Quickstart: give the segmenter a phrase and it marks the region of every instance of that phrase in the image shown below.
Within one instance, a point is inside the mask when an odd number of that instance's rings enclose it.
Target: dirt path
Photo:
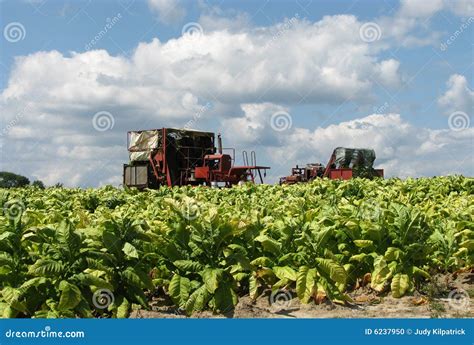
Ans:
[[[298,299],[288,293],[270,303],[270,292],[254,301],[247,296],[241,297],[238,304],[233,311],[225,314],[216,314],[209,311],[194,313],[191,317],[198,318],[345,318],[425,318],[439,317],[444,318],[467,317],[474,317],[474,273],[461,273],[452,277],[435,277],[430,285],[425,287],[428,294],[423,295],[417,292],[410,296],[405,296],[401,298],[394,298],[390,296],[378,296],[365,287],[348,294],[354,301],[352,305],[344,306],[334,304],[326,300],[319,304],[312,303],[304,305],[300,303]],[[183,318],[187,317],[172,307],[163,305],[162,301],[156,300],[152,306],[152,311],[137,310],[132,313],[131,318]]]

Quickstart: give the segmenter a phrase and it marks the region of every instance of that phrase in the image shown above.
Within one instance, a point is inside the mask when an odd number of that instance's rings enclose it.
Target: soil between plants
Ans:
[[[474,318],[474,272],[470,271],[450,275],[432,277],[432,286],[441,287],[436,296],[420,293],[416,291],[412,294],[401,298],[394,298],[389,295],[377,294],[367,287],[363,287],[348,293],[354,302],[346,305],[335,304],[325,299],[321,304],[310,303],[306,304],[301,304],[294,294],[290,294],[288,300],[284,299],[276,303],[270,303],[270,291],[266,292],[254,301],[247,296],[240,297],[235,309],[226,313],[214,313],[210,311],[197,312],[193,313],[192,318]],[[173,307],[164,299],[157,298],[152,301],[150,310],[135,310],[131,312],[130,318],[188,318],[185,314]],[[457,301],[449,297],[451,292],[458,295],[460,290],[463,294]]]

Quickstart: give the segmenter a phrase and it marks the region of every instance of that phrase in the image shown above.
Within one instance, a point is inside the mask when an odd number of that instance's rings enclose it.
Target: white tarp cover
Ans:
[[[151,150],[149,151],[145,151],[129,152],[129,157],[131,162],[138,161],[148,161]]]
[[[129,151],[150,151],[159,147],[161,132],[160,130],[145,130],[147,131],[134,132],[130,132],[129,141],[129,148],[128,146]]]

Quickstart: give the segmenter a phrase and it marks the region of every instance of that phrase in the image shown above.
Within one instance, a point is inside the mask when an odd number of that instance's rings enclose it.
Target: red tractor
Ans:
[[[327,165],[325,166],[320,163],[308,164],[303,168],[297,166],[292,169],[292,175],[280,178],[280,184],[292,184],[300,182],[307,182],[317,178],[342,179],[346,180],[355,177],[364,177],[368,178],[379,177],[383,178],[384,174],[383,169],[374,169],[373,164],[375,160],[375,152],[371,149],[362,149],[337,147],[333,152]]]
[[[186,129],[162,128],[153,130],[129,131],[127,140],[130,162],[124,165],[123,182],[125,186],[141,188],[157,188],[161,186],[204,185],[215,187],[220,186],[230,186],[249,181],[255,183],[258,177],[259,182],[263,183],[262,171],[264,177],[269,167],[256,165],[256,157],[255,152],[251,152],[251,162],[249,166],[247,152],[243,152],[244,166],[235,166],[235,150],[231,148],[223,149],[220,133],[218,136],[216,149],[214,133]],[[231,151],[233,155],[224,153],[223,150]]]

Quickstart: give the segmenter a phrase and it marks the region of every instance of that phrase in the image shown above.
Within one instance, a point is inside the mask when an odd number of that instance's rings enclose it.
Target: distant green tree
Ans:
[[[39,180],[36,180],[30,185],[35,186],[41,189],[45,189],[45,186],[43,182]]]
[[[29,185],[30,182],[28,178],[24,176],[19,175],[9,172],[0,172],[0,188],[10,188],[21,187]]]

